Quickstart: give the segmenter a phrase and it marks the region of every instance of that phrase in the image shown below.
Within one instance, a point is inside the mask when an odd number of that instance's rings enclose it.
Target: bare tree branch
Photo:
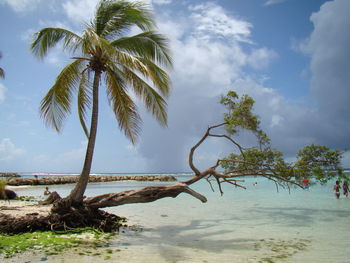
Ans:
[[[243,146],[242,148],[241,145],[240,145],[230,137],[228,135],[224,135],[210,134],[209,132],[208,136],[213,137],[220,137],[228,139],[230,141],[237,146],[239,150],[243,157],[245,157],[243,150]]]
[[[205,133],[201,139],[191,148],[189,155],[189,164],[190,168],[194,171],[195,175],[199,176],[202,173],[194,166],[193,162],[193,158],[194,152],[205,140],[209,135],[211,129],[217,128],[223,126],[227,124],[225,121],[224,123],[220,123],[220,124],[208,127],[207,131]]]
[[[146,203],[155,201],[159,199],[167,197],[171,197],[175,198],[181,193],[185,193],[189,194],[203,202],[207,201],[206,197],[191,189],[186,184],[182,183],[178,183],[173,185],[168,186],[148,187],[140,189],[123,191],[124,192],[105,194],[89,198],[88,198],[83,202],[90,207],[95,208],[102,208],[134,203]]]

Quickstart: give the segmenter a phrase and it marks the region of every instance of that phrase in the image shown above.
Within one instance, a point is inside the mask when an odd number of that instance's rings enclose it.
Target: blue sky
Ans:
[[[346,0],[224,0],[219,1],[155,0],[148,2],[155,12],[159,30],[170,38],[175,67],[170,73],[173,85],[173,90],[168,102],[168,128],[162,128],[140,107],[143,119],[142,133],[137,144],[133,146],[120,131],[107,102],[105,94],[101,93],[100,121],[92,172],[176,172],[189,171],[187,160],[189,148],[196,143],[207,127],[220,122],[223,109],[218,103],[220,96],[232,88],[240,94],[249,94],[256,100],[255,111],[261,118],[262,126],[272,139],[274,147],[284,152],[288,160],[292,160],[299,148],[311,143],[322,144],[334,148],[350,148],[350,85],[350,35],[348,31],[350,24],[350,1]],[[33,33],[44,27],[63,27],[81,33],[82,26],[93,14],[97,0],[0,0],[1,33],[0,50],[3,56],[0,63],[6,74],[5,79],[0,79],[0,170],[23,172],[80,172],[85,152],[86,140],[74,110],[67,120],[60,135],[46,127],[40,118],[38,110],[41,99],[52,85],[56,76],[70,58],[58,48],[51,51],[44,61],[37,60],[30,52],[29,47]],[[218,157],[222,157],[232,150],[227,143],[217,140],[210,140],[196,153],[196,164],[202,168],[212,165]],[[252,145],[252,137],[244,133],[240,139],[244,147]],[[350,167],[350,155],[346,153],[343,162],[345,167]]]

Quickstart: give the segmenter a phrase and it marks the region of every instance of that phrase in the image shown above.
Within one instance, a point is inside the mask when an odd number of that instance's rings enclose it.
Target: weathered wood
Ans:
[[[118,206],[126,204],[137,203],[143,203],[152,202],[162,198],[169,197],[175,198],[181,193],[185,193],[189,194],[203,202],[207,201],[206,197],[193,190],[183,183],[177,183],[177,184],[166,186],[150,187],[146,187],[141,189],[122,191],[124,192],[105,194],[93,197],[88,198],[83,202],[88,206],[94,208],[100,208]]]

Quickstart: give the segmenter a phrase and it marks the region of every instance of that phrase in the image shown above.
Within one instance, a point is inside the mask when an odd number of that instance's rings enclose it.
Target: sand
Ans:
[[[0,214],[4,214],[16,217],[26,216],[24,215],[36,213],[41,216],[45,216],[48,215],[52,206],[50,205],[40,205],[36,202],[30,201],[22,201],[16,200],[6,201],[0,200]]]

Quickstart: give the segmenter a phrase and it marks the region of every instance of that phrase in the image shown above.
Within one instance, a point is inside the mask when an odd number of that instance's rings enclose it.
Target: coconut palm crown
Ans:
[[[170,68],[172,64],[167,38],[155,30],[155,23],[151,12],[145,3],[109,0],[101,0],[97,6],[94,19],[86,27],[81,35],[62,28],[45,28],[37,32],[31,46],[31,50],[35,56],[41,59],[45,57],[50,49],[61,43],[64,50],[73,55],[72,60],[59,74],[54,84],[43,99],[40,106],[40,113],[46,124],[59,132],[65,119],[70,112],[73,96],[77,94],[78,115],[83,129],[88,139],[88,145],[83,170],[75,189],[71,192],[70,197],[76,201],[82,200],[90,172],[97,128],[98,110],[98,91],[101,81],[105,84],[108,100],[120,127],[134,144],[139,133],[141,120],[136,105],[130,95],[130,91],[143,101],[146,108],[157,119],[162,126],[167,124],[166,104],[165,100],[169,94],[171,85],[169,77],[163,68]],[[131,36],[126,35],[135,26],[139,28],[141,33]],[[87,115],[92,107],[90,130],[88,130],[86,123]]]

